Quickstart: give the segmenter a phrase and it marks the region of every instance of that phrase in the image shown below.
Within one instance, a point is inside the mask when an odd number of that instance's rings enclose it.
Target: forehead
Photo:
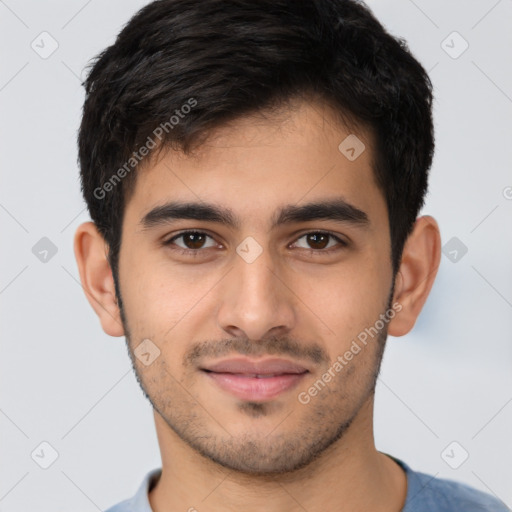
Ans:
[[[135,188],[126,206],[126,222],[139,222],[152,209],[167,202],[173,201],[214,204],[226,206],[236,215],[237,220],[250,223],[266,223],[269,228],[275,222],[277,210],[285,205],[306,203],[343,197],[347,202],[372,216],[387,215],[384,197],[376,185],[373,169],[373,140],[370,132],[361,128],[349,129],[338,121],[329,107],[320,103],[302,102],[273,113],[262,112],[231,121],[211,132],[207,140],[190,155],[174,150],[162,151],[158,160],[147,165],[138,171]]]

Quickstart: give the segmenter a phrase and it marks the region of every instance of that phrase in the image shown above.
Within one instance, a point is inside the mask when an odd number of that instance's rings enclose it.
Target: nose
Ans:
[[[287,334],[295,327],[296,315],[294,301],[294,295],[282,272],[277,271],[279,267],[274,265],[269,251],[265,249],[256,260],[249,263],[237,255],[235,258],[234,267],[226,276],[222,283],[220,307],[217,311],[219,326],[231,336],[246,337],[251,340],[259,340],[269,336],[282,336]]]

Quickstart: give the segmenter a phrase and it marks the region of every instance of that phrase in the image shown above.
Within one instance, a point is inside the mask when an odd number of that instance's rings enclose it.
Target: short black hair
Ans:
[[[398,270],[404,245],[424,202],[434,150],[434,134],[432,116],[432,84],[424,68],[412,55],[405,41],[388,33],[364,3],[355,0],[158,0],[144,7],[125,25],[114,43],[95,58],[84,83],[86,94],[78,140],[82,191],[92,219],[108,245],[108,258],[116,284],[123,215],[126,203],[134,189],[136,174],[155,153],[166,148],[180,149],[187,155],[201,144],[213,129],[241,116],[285,106],[294,98],[316,98],[329,105],[339,118],[369,128],[374,138],[374,178],[386,201],[389,219],[393,275]]]

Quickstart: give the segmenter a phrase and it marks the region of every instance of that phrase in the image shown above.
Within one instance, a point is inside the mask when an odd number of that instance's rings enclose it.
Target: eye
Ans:
[[[316,231],[307,233],[298,238],[294,245],[306,250],[324,252],[331,252],[332,248],[338,245],[342,247],[348,246],[348,243],[332,233],[323,231]],[[306,241],[301,245],[300,240]]]
[[[175,236],[164,242],[164,245],[175,245],[183,250],[184,253],[196,252],[201,249],[205,249],[217,246],[217,244],[211,236],[203,232],[197,231],[186,231]],[[207,244],[207,239],[211,240],[209,244]],[[176,241],[182,242],[180,244]]]
[[[172,250],[177,250],[183,254],[192,255],[198,255],[204,249],[218,247],[219,245],[211,236],[204,232],[193,230],[182,232],[163,242],[163,245],[170,246]],[[312,253],[328,253],[333,252],[348,246],[348,243],[332,233],[324,231],[315,231],[313,232],[305,233],[294,242],[293,246],[302,249],[308,250]]]

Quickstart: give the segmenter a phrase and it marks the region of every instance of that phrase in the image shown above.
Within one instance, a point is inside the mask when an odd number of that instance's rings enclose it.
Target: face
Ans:
[[[338,146],[351,132],[335,123],[327,106],[303,103],[279,117],[246,117],[221,128],[191,157],[172,151],[139,173],[134,193],[126,205],[119,262],[119,282],[125,332],[136,374],[144,392],[170,432],[197,452],[223,466],[251,474],[281,473],[304,467],[342,437],[372,397],[386,335],[393,281],[387,210],[384,197],[375,184],[372,171],[372,139],[361,129],[356,135],[366,148],[354,161],[351,150],[341,152]]]

